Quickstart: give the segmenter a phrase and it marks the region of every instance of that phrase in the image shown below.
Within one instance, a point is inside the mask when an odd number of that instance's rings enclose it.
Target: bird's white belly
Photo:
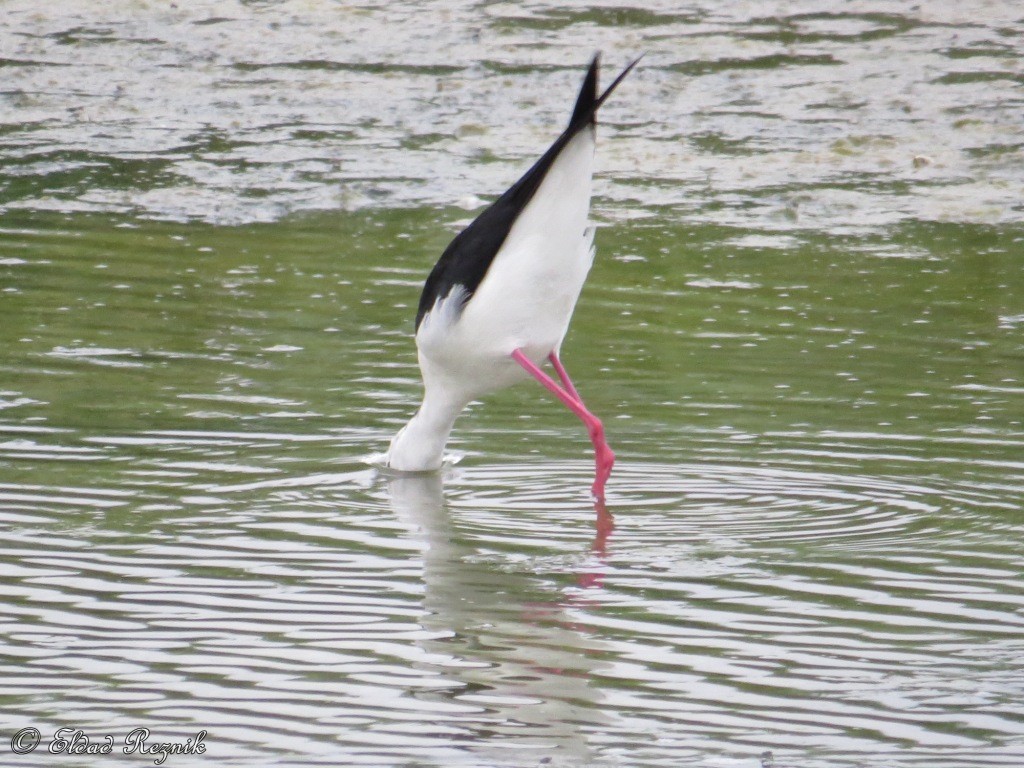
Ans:
[[[510,356],[515,349],[522,349],[527,356],[539,363],[560,345],[573,307],[561,297],[538,297],[527,303],[512,302],[492,304],[486,318],[476,319],[467,311],[443,332],[430,333],[437,328],[426,326],[418,338],[419,360],[428,387],[433,383],[442,384],[447,390],[464,391],[467,400],[525,379],[526,373]],[[542,324],[532,321],[539,316],[546,318]]]

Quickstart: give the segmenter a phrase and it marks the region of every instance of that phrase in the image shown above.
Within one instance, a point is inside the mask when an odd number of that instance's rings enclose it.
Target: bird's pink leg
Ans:
[[[614,464],[614,454],[606,442],[603,425],[599,419],[589,411],[583,403],[560,363],[556,366],[556,370],[567,384],[565,388],[561,386],[525,356],[521,349],[517,349],[510,354],[514,360],[552,393],[583,422],[587,429],[595,450],[595,478],[592,488],[593,497],[604,500],[604,487]]]
[[[578,402],[582,404],[582,399],[561,362],[557,352],[553,352],[549,354],[548,358],[559,377],[565,390]]]
[[[594,440],[598,477],[602,477],[606,480],[610,474],[614,460],[614,455],[604,439],[604,431],[600,421],[591,413],[592,418],[597,422],[600,434],[600,442]],[[548,357],[558,376],[565,391],[569,394],[589,413],[583,400],[562,363],[557,351],[552,351]],[[603,501],[603,490],[604,480],[601,480],[601,493],[595,492],[595,497]],[[607,462],[607,467],[602,467],[602,454]]]

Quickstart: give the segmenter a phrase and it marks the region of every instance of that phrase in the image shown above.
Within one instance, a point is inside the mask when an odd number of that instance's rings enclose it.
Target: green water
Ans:
[[[161,741],[182,742],[205,730],[206,755],[170,755],[167,765],[741,766],[990,768],[1024,762],[1024,156],[1020,139],[1021,17],[1013,4],[967,3],[954,9],[836,4],[780,8],[481,4],[210,3],[185,6],[2,3],[0,166],[0,762],[6,765],[84,764],[46,751],[59,728],[79,728],[95,742],[146,726]],[[530,382],[471,405],[452,434],[453,467],[429,477],[390,476],[373,462],[419,402],[412,318],[424,276],[457,229],[519,173],[560,127],[588,55],[603,48],[609,71],[644,49],[649,54],[602,114],[596,184],[597,256],[562,355],[618,456],[604,509],[590,501],[591,446],[577,420]],[[10,740],[25,727],[41,731],[37,751],[16,755]]]
[[[754,233],[715,227],[670,226],[646,221],[602,227],[601,252],[566,343],[566,354],[623,450],[641,460],[693,460],[714,439],[730,460],[757,461],[815,440],[838,447],[813,461],[844,466],[840,442],[899,446],[900,459],[912,461],[936,455],[967,461],[993,455],[1011,460],[1022,430],[1021,333],[1024,275],[1019,268],[1020,228],[921,223],[888,230],[883,237],[786,236],[783,248]],[[228,227],[164,224],[102,216],[20,215],[9,219],[5,238],[3,356],[9,378],[8,413],[18,424],[80,431],[237,428],[311,434],[344,433],[337,458],[355,460],[386,438],[416,404],[419,386],[410,324],[423,278],[459,213],[427,210],[297,216],[274,224]],[[511,455],[521,449],[507,441],[491,446],[492,433],[517,432],[525,419],[572,428],[572,416],[539,404],[539,393],[522,386],[467,414],[456,441],[474,453]],[[543,454],[569,458],[583,452],[571,441],[544,442]]]

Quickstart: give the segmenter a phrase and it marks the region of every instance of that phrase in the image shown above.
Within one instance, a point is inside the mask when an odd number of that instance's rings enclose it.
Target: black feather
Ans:
[[[536,163],[514,184],[461,232],[449,244],[428,276],[418,306],[415,325],[417,332],[425,315],[433,309],[438,300],[446,298],[456,286],[462,286],[467,303],[479,286],[517,218],[529,203],[560,153],[581,130],[594,124],[597,110],[622,80],[638,62],[639,58],[630,63],[602,95],[597,97],[599,60],[598,54],[593,58],[584,80],[568,126]]]

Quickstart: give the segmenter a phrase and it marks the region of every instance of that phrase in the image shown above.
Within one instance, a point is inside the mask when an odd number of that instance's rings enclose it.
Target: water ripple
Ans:
[[[748,732],[751,750],[773,749],[780,758],[800,745],[819,744],[819,764],[851,765],[843,756],[890,745],[915,745],[916,754],[959,754],[972,766],[971,752],[996,740],[1010,756],[1022,713],[1019,680],[1008,671],[1024,633],[1023,559],[1000,541],[965,541],[931,521],[950,509],[943,491],[924,484],[760,467],[619,463],[611,501],[617,524],[607,541],[594,540],[593,508],[576,492],[587,465],[567,462],[544,466],[458,467],[441,477],[392,477],[367,469],[204,486],[211,502],[157,522],[142,546],[90,525],[90,546],[22,527],[4,545],[6,596],[14,623],[0,623],[10,664],[3,666],[3,692],[16,695],[40,684],[63,692],[62,716],[23,706],[39,722],[116,727],[131,720],[199,722],[241,755],[301,753],[301,764],[315,764],[339,737],[355,763],[387,762],[405,754],[431,763],[469,753],[497,766],[496,743],[535,760],[551,749],[587,761],[608,753],[610,737],[647,730],[661,734],[653,743],[631,747],[640,762],[660,765],[672,747],[700,751],[711,740]],[[67,496],[95,506],[130,503],[133,495],[66,488]],[[260,705],[236,706],[240,693],[257,686]],[[903,556],[890,554],[892,540],[915,546]],[[32,495],[35,489],[7,485],[4,493]],[[59,506],[43,507],[36,517],[60,516]],[[969,505],[972,495],[961,488],[957,505]]]

